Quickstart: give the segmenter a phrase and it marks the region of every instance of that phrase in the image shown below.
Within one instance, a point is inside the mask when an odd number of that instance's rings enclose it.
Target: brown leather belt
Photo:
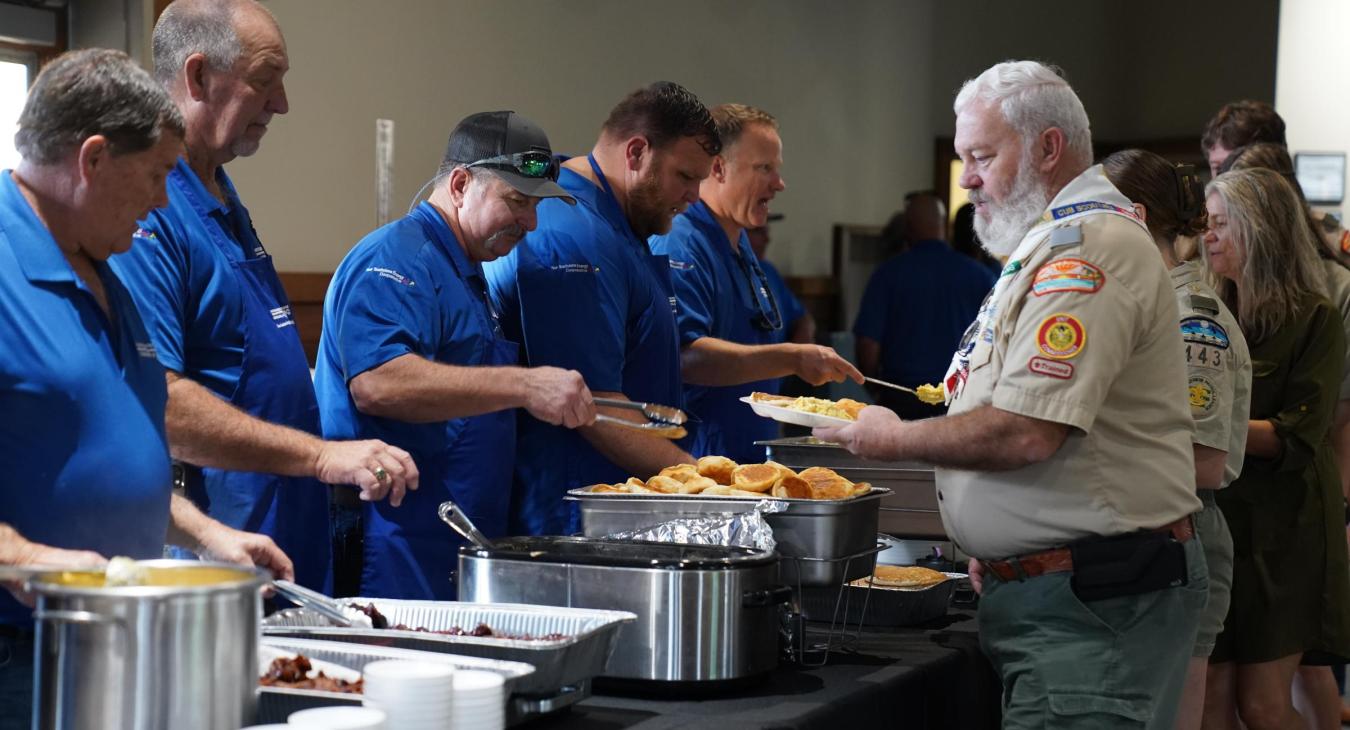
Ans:
[[[1071,551],[1068,547],[1063,547],[998,561],[980,561],[986,570],[1004,581],[1021,580],[1057,572],[1072,572],[1073,566]],[[1194,537],[1194,529],[1191,516],[1187,515],[1179,520],[1155,529],[1154,531],[1168,533],[1176,540],[1183,543]]]

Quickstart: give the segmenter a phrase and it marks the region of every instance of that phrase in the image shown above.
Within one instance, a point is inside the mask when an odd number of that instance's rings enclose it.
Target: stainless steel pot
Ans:
[[[163,730],[182,727],[203,730],[235,730],[254,721],[257,699],[257,653],[261,615],[260,590],[268,579],[262,571],[195,561],[158,560],[141,563],[148,569],[144,586],[104,587],[102,573],[54,572],[32,579],[28,584],[37,595],[35,695],[37,728],[44,730]]]
[[[604,677],[700,684],[749,677],[774,669],[778,660],[778,605],[789,600],[790,590],[777,584],[777,555],[745,548],[595,540],[566,537],[520,537],[494,541],[492,548],[461,547],[459,556],[458,591],[463,601],[522,603],[629,611],[637,615],[637,622],[623,625],[604,673]]]

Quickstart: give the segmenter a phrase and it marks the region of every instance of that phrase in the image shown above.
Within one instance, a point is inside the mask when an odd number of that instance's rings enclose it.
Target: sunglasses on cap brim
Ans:
[[[559,167],[556,160],[548,153],[531,151],[499,156],[480,160],[470,163],[466,167],[484,167],[511,170],[527,178],[557,180],[559,175]]]

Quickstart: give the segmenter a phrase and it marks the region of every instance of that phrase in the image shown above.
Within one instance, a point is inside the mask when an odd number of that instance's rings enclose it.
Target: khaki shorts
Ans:
[[[1198,494],[1204,505],[1202,510],[1193,516],[1197,537],[1201,542],[1209,573],[1209,586],[1207,602],[1201,616],[1192,657],[1209,657],[1214,649],[1217,637],[1221,631],[1230,603],[1234,555],[1232,536],[1223,514],[1215,502],[1216,490],[1198,490]]]

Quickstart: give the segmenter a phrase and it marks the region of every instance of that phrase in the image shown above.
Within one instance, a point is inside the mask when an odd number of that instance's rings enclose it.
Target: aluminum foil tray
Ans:
[[[856,580],[840,588],[816,588],[802,591],[801,612],[808,620],[825,622],[846,621],[848,625],[882,626],[891,627],[921,624],[946,614],[952,596],[960,579],[968,578],[966,574],[947,572],[949,580],[923,588],[897,588],[882,586],[867,586],[867,578]]]
[[[262,619],[263,635],[351,642],[375,646],[426,651],[526,663],[535,666],[535,672],[518,679],[514,689],[517,694],[541,698],[558,697],[566,688],[578,686],[603,673],[621,625],[637,620],[635,613],[531,605],[398,600],[370,598],[348,598],[341,601],[373,605],[393,624],[404,624],[436,631],[458,626],[469,630],[481,623],[508,634],[540,636],[557,633],[567,637],[559,640],[531,641],[436,634],[425,632],[337,627],[317,613],[298,608],[282,610]]]
[[[311,659],[336,665],[359,672],[369,662],[387,659],[399,659],[450,664],[458,669],[490,671],[504,676],[506,696],[507,723],[513,725],[571,704],[589,695],[589,686],[574,689],[552,698],[533,698],[516,694],[521,679],[535,673],[534,667],[525,663],[340,642],[265,636],[260,643],[260,661],[278,653],[305,655]],[[259,687],[259,722],[284,723],[291,713],[307,708],[342,704],[360,705],[363,697],[357,694],[274,687]]]
[[[848,580],[871,575],[875,559],[865,553],[874,550],[881,498],[892,494],[889,489],[873,487],[868,494],[841,500],[783,499],[788,509],[764,517],[773,530],[776,548],[781,557],[780,580],[789,586],[838,586]],[[579,502],[584,536],[598,537],[637,530],[677,518],[695,517],[703,514],[748,511],[762,498],[747,497],[702,497],[698,495],[666,495],[611,493],[593,493],[581,488],[568,491],[567,500]]]

